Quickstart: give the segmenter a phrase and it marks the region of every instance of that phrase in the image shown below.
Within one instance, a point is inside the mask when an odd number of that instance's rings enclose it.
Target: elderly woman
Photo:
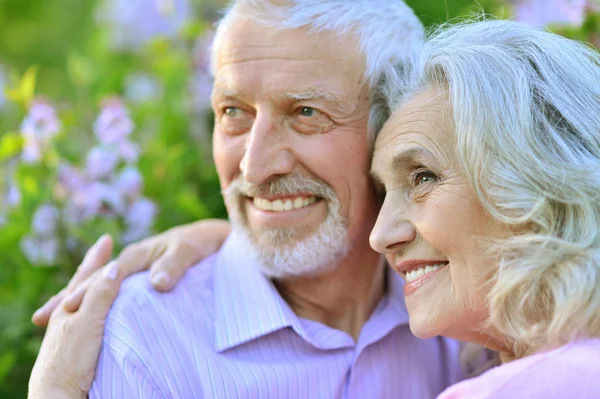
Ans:
[[[393,77],[386,93],[395,111],[385,125],[376,142],[372,173],[385,191],[385,200],[371,238],[372,247],[386,255],[389,264],[405,278],[404,292],[412,333],[423,338],[440,335],[481,344],[499,352],[505,364],[479,377],[450,388],[442,398],[533,398],[600,398],[600,194],[600,55],[584,45],[515,23],[495,21],[468,24],[443,30],[434,36],[424,48],[414,90],[406,97],[395,98]]]
[[[486,346],[501,354],[503,365],[448,389],[439,398],[600,398],[600,251],[600,57],[593,49],[558,36],[511,22],[492,21],[466,24],[444,29],[430,39],[417,66],[412,92],[399,94],[395,76],[389,76],[381,91],[394,111],[376,141],[371,174],[385,192],[385,199],[370,242],[405,280],[404,292],[412,332],[422,338],[442,335]],[[127,257],[143,256],[145,267],[158,257],[162,271],[154,275],[157,284],[169,288],[184,271],[182,265],[195,263],[206,251],[176,244],[185,236],[211,237],[211,245],[222,240],[200,224],[177,229],[128,251]],[[76,310],[84,289],[72,297],[69,307]],[[102,262],[91,262],[76,279],[99,267]],[[52,304],[38,315],[42,323]]]

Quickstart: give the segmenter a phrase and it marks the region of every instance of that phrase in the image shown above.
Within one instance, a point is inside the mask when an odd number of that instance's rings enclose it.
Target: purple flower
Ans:
[[[17,185],[13,183],[10,183],[9,186],[5,199],[5,204],[9,207],[13,207],[18,206],[21,202],[21,193]]]
[[[137,162],[141,152],[139,145],[128,140],[124,140],[118,144],[118,151],[121,157],[125,162],[130,164]]]
[[[112,214],[117,214],[123,216],[127,213],[126,199],[124,193],[121,192],[119,187],[115,185],[106,185],[103,187],[102,196],[103,210],[108,212]]]
[[[111,36],[112,47],[117,50],[138,50],[146,45],[150,41],[158,37],[174,38],[191,17],[191,9],[189,0],[108,0],[98,15],[100,22],[108,25]]]
[[[78,169],[71,165],[67,163],[60,163],[58,173],[59,184],[68,192],[73,192],[77,191],[82,190],[86,187],[88,183],[82,173]]]
[[[192,93],[193,109],[197,111],[205,111],[210,105],[210,99],[213,86],[213,80],[210,74],[210,51],[213,38],[213,32],[209,31],[196,41],[194,51],[194,70],[192,78]]]
[[[8,189],[5,194],[4,197],[0,196],[0,227],[7,223],[7,214],[10,209],[20,204],[21,198],[21,194],[18,188],[14,183],[10,183]]]
[[[21,124],[21,132],[25,137],[34,138],[39,140],[46,141],[54,137],[61,130],[61,123],[57,117],[55,109],[45,101],[39,100],[35,100],[30,106],[28,114]]]
[[[98,146],[89,151],[87,156],[86,171],[90,178],[97,180],[109,177],[112,174],[119,162],[119,155],[117,151],[107,146]]]
[[[155,101],[161,97],[162,93],[162,87],[158,81],[150,75],[137,73],[130,75],[126,78],[125,85],[125,97],[133,103],[136,104],[141,104]]]
[[[124,140],[130,135],[134,128],[134,124],[130,118],[128,110],[119,99],[114,98],[106,101],[99,115],[94,124],[94,132],[99,141],[104,144],[116,144]]]
[[[21,156],[22,160],[26,163],[37,163],[42,159],[43,153],[48,146],[50,140],[61,130],[61,124],[53,107],[41,100],[37,100],[31,103],[28,114],[21,124],[20,130],[24,140],[23,150]]]
[[[46,146],[42,140],[35,137],[29,136],[24,136],[24,142],[21,157],[24,163],[31,164],[40,162],[43,156],[43,148],[41,148]]]
[[[213,85],[213,81],[212,77],[208,74],[203,72],[199,72],[195,71],[192,80],[192,92],[193,110],[200,112],[208,111],[211,103],[211,96]]]
[[[150,235],[157,211],[156,205],[148,199],[141,197],[131,205],[127,213],[126,219],[127,229],[122,238],[123,243],[126,244],[137,241]]]
[[[150,227],[153,225],[155,216],[157,212],[157,208],[155,204],[150,200],[144,197],[141,197],[131,204],[128,210],[127,214],[126,221],[129,226],[139,226]]]
[[[104,193],[104,184],[100,183],[93,183],[81,190],[76,191],[72,193],[67,203],[65,210],[65,219],[68,224],[76,225],[82,222],[92,219],[100,214]]]
[[[42,204],[36,211],[33,216],[32,225],[32,230],[33,234],[43,237],[49,237],[55,234],[58,226],[59,215],[59,210],[55,206],[48,204]]]
[[[142,186],[142,177],[139,171],[135,168],[131,167],[126,167],[120,174],[117,180],[116,186],[117,184],[118,189],[122,194],[124,196],[131,199],[137,198],[141,194]]]
[[[577,27],[581,26],[584,22],[586,10],[589,5],[587,0],[514,0],[514,6],[515,20],[533,25],[543,26],[556,24],[557,25],[567,25]]]
[[[65,218],[68,224],[75,225],[94,218],[98,216],[107,216],[126,215],[128,209],[127,208],[126,198],[117,186],[99,182],[95,182],[88,185],[85,189],[72,193],[67,203],[65,211]]]
[[[30,235],[24,237],[21,241],[20,245],[23,253],[30,263],[34,265],[44,265],[49,266],[54,264],[57,262],[60,248],[58,240],[54,237],[41,237],[34,235]]]

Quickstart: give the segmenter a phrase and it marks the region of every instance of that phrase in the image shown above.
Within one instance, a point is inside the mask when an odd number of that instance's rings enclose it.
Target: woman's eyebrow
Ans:
[[[435,159],[434,155],[428,150],[422,147],[412,147],[404,150],[400,152],[393,157],[391,166],[393,170],[398,170],[402,166],[408,163],[413,162],[417,160],[431,160]]]
[[[433,154],[428,150],[422,147],[411,147],[401,151],[392,158],[391,167],[391,171],[397,171],[405,165],[413,163],[416,161],[420,161],[431,160],[435,159]],[[369,176],[377,183],[382,184],[382,180],[379,175],[377,171],[373,168],[369,172]]]

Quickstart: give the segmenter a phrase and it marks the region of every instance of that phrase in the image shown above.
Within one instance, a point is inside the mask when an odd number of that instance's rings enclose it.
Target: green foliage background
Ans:
[[[183,94],[187,92],[193,66],[190,55],[194,39],[201,34],[214,14],[215,2],[195,1],[198,20],[182,33],[184,46],[177,46],[167,41],[156,41],[139,55],[112,53],[107,45],[107,32],[96,24],[93,13],[97,5],[97,0],[0,0],[0,64],[9,67],[14,76],[21,76],[32,64],[39,67],[36,83],[36,92],[57,106],[65,126],[63,134],[56,141],[56,152],[77,163],[92,139],[91,128],[101,98],[123,91],[125,77],[132,71],[143,71],[156,77],[164,86],[164,96],[161,101],[131,107],[132,115],[138,127],[135,138],[143,147],[140,169],[144,177],[144,194],[158,204],[159,214],[156,223],[156,231],[203,218],[225,216],[216,175],[210,160],[210,135],[193,135],[192,130],[210,131],[210,115],[192,114]],[[62,258],[58,265],[43,268],[30,265],[20,251],[18,242],[28,232],[34,209],[51,195],[51,188],[46,184],[52,171],[46,166],[22,168],[19,173],[19,182],[23,191],[23,203],[10,214],[9,223],[0,228],[0,398],[26,398],[27,382],[44,332],[30,323],[31,313],[48,298],[64,286],[81,260],[76,254]],[[436,0],[430,1],[406,0],[426,25],[431,26],[471,12],[485,11],[502,15],[505,11],[496,0]],[[107,231],[119,235],[120,229],[110,221],[96,220],[79,231],[80,238],[89,245],[101,234]],[[14,105],[0,117],[0,148],[3,132],[16,131],[26,111],[24,107]],[[572,35],[586,37],[581,32],[573,31]]]

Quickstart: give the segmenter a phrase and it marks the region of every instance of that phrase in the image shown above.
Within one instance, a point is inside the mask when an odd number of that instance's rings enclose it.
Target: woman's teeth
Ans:
[[[446,265],[443,264],[441,265],[430,265],[424,266],[406,273],[405,275],[405,279],[407,283],[409,283],[427,274],[435,271],[439,269],[444,266]]]
[[[279,200],[271,201],[255,197],[253,199],[253,203],[256,208],[262,210],[268,211],[279,212],[290,211],[294,209],[300,209],[309,206],[317,201],[317,197],[301,197],[291,198],[283,200]]]

